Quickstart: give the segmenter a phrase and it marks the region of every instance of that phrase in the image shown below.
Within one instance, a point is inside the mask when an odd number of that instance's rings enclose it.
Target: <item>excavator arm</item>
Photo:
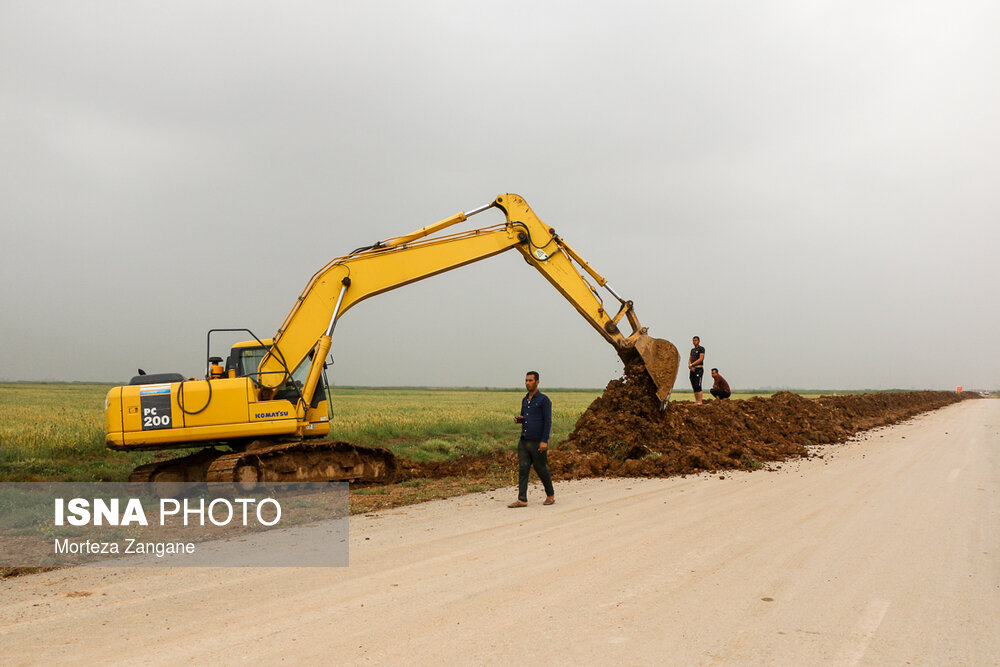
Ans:
[[[266,394],[276,391],[288,379],[288,372],[303,363],[311,364],[302,388],[305,406],[312,400],[338,319],[354,305],[377,294],[514,249],[518,250],[618,352],[627,363],[640,356],[657,388],[659,400],[667,401],[677,373],[679,354],[669,341],[650,337],[635,315],[632,302],[622,299],[592,267],[532,211],[521,196],[504,193],[487,206],[456,215],[406,235],[388,239],[331,261],[313,276],[275,336],[272,347],[258,367],[258,381]],[[506,223],[448,235],[438,233],[494,206],[506,215]],[[587,277],[608,292],[614,303],[612,314]],[[626,335],[618,327],[624,319],[632,330]]]

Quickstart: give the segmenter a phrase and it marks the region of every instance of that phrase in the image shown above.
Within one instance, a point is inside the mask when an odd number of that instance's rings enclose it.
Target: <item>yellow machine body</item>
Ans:
[[[282,398],[265,400],[260,397],[261,389],[250,376],[236,377],[241,369],[233,367],[221,378],[130,385],[112,388],[107,394],[105,415],[106,440],[109,448],[124,450],[169,449],[204,443],[243,441],[250,439],[292,437],[320,438],[329,434],[328,401],[322,394],[307,410],[303,411],[301,402]],[[272,340],[240,342],[234,345],[230,358],[236,361],[241,351],[258,350],[257,363]]]

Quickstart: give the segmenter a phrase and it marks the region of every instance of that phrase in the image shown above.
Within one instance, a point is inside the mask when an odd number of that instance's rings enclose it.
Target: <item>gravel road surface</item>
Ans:
[[[548,664],[611,661],[639,664],[1000,664],[1000,400],[970,400],[864,435],[852,442],[814,450],[824,456],[784,463],[779,470],[666,479],[588,480],[556,484],[558,504],[543,508],[541,488],[530,489],[528,509],[507,510],[515,490],[503,489],[351,518],[350,568],[72,568],[0,581],[0,664],[52,663],[299,662],[493,664],[510,662]]]

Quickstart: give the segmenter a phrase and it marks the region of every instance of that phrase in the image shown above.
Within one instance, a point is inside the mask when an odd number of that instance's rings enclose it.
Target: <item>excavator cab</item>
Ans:
[[[269,338],[260,342],[254,341],[237,342],[232,348],[230,354],[226,360],[225,372],[229,377],[248,377],[256,379],[260,362],[266,354],[268,349],[272,342]]]
[[[234,345],[226,362],[225,372],[231,377],[247,377],[256,382],[259,375],[259,364],[266,355],[272,344],[271,338],[260,341],[244,341]],[[276,400],[283,399],[296,403],[302,396],[303,385],[306,380],[313,355],[309,354],[303,363],[285,379],[284,383],[276,389],[272,398]],[[324,374],[320,376],[318,386],[309,405],[310,411],[321,410],[325,414],[327,410],[321,405],[327,401],[327,385]]]

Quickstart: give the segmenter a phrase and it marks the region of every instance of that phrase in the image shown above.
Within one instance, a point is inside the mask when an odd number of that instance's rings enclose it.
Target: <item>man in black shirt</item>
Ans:
[[[704,368],[705,348],[700,345],[700,339],[697,335],[692,338],[693,344],[689,359],[689,377],[694,394],[696,405],[703,405],[703,399],[702,380],[704,372]]]
[[[547,396],[538,391],[539,375],[537,371],[529,371],[525,378],[525,385],[528,392],[522,399],[520,415],[514,417],[515,423],[522,424],[521,437],[518,444],[519,474],[518,499],[507,507],[514,508],[527,506],[527,485],[532,466],[543,484],[547,496],[544,505],[551,505],[555,502],[553,485],[547,463],[547,448],[551,427],[551,401]]]

